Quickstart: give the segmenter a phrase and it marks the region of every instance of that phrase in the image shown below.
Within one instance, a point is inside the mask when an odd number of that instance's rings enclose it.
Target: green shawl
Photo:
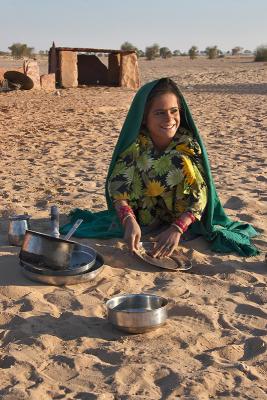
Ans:
[[[211,243],[211,250],[223,253],[235,252],[242,256],[253,256],[259,254],[259,250],[250,242],[250,238],[258,234],[250,224],[234,221],[227,217],[218,197],[211,174],[211,172],[206,150],[193,119],[188,106],[182,94],[173,81],[169,80],[178,92],[181,102],[182,107],[181,118],[181,123],[186,127],[192,131],[202,150],[203,158],[203,162],[208,188],[208,203],[201,221],[198,221],[191,225],[190,230],[193,234],[202,235]],[[144,110],[147,98],[150,92],[160,80],[156,80],[143,85],[136,94],[133,100],[116,145],[109,168],[105,188],[105,192],[108,210],[93,213],[87,210],[74,209],[70,214],[71,219],[69,223],[61,228],[61,233],[65,235],[75,220],[82,217],[84,221],[75,233],[75,237],[86,238],[106,238],[123,237],[123,229],[118,219],[108,192],[108,180],[112,172],[119,155],[135,141],[139,133],[143,118]]]

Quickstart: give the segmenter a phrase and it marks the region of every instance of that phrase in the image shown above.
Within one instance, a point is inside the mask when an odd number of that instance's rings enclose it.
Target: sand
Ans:
[[[0,398],[7,400],[31,399],[132,400],[186,399],[191,400],[222,399],[267,399],[266,370],[266,278],[267,264],[263,261],[266,250],[267,229],[266,96],[267,92],[266,63],[254,63],[248,58],[235,58],[211,60],[201,59],[191,61],[181,56],[170,60],[140,61],[142,83],[163,76],[170,76],[180,85],[206,144],[218,192],[229,216],[253,224],[260,234],[253,242],[264,251],[259,256],[245,259],[234,254],[222,255],[211,252],[208,243],[200,238],[183,245],[184,250],[192,256],[193,268],[186,272],[165,271],[145,264],[128,253],[121,240],[81,240],[101,252],[105,258],[105,268],[93,281],[66,287],[47,286],[29,281],[21,273],[18,261],[19,247],[9,246],[7,238],[8,214],[27,212],[32,215],[31,228],[43,232],[49,232],[49,209],[52,204],[58,204],[61,214],[61,223],[66,222],[69,211],[75,207],[86,208],[97,211],[105,209],[104,184],[108,166],[119,132],[134,94],[132,90],[119,88],[97,87],[61,90],[50,92],[37,91],[0,93],[0,175],[1,181],[0,286]],[[105,301],[117,294],[141,292],[155,293],[169,299],[169,317],[166,325],[157,330],[144,334],[131,335],[118,331],[107,322]]]

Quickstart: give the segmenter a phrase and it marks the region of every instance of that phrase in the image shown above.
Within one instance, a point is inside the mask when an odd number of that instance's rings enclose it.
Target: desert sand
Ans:
[[[31,228],[41,232],[49,232],[49,211],[52,204],[59,205],[62,224],[67,221],[67,214],[76,207],[97,211],[105,209],[104,184],[108,166],[121,127],[134,94],[133,90],[110,87],[92,87],[51,91],[18,91],[0,94],[0,175],[1,179],[0,282],[0,398],[7,400],[29,399],[34,400],[66,399],[93,400],[175,400],[240,399],[267,400],[266,367],[266,279],[267,265],[264,259],[267,248],[267,224],[266,99],[267,92],[266,63],[254,63],[250,58],[199,59],[192,61],[183,56],[168,60],[139,61],[142,83],[163,76],[171,76],[182,89],[207,148],[218,192],[229,217],[253,224],[260,234],[253,242],[263,251],[258,257],[243,258],[235,254],[223,255],[212,252],[207,242],[199,238],[181,245],[192,256],[193,268],[186,272],[174,272],[147,265],[129,254],[120,240],[80,240],[98,250],[105,258],[105,269],[91,282],[65,287],[50,286],[32,282],[22,275],[18,260],[19,248],[7,244],[8,215],[27,212],[32,215]],[[106,318],[105,301],[117,294],[151,292],[169,299],[169,317],[166,325],[150,333],[133,335],[118,331],[109,324]]]

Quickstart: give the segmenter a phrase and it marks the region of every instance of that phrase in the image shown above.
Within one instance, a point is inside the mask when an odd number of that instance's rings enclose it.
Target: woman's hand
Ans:
[[[169,228],[157,236],[155,239],[157,243],[154,249],[151,253],[152,256],[158,258],[168,257],[171,256],[174,251],[178,246],[180,240],[181,234],[175,227],[170,226]]]
[[[139,225],[136,220],[133,216],[130,216],[126,218],[124,225],[124,239],[128,245],[130,251],[133,252],[138,250],[141,237],[141,230]]]

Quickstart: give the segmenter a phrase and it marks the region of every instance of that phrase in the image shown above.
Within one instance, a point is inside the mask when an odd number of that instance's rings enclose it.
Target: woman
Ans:
[[[95,213],[89,211],[76,209],[71,214],[71,223],[61,228],[61,234],[67,232],[73,222],[78,218],[83,218],[84,222],[75,233],[76,237],[98,238],[125,237],[131,251],[137,249],[143,226],[152,226],[158,223],[167,223],[168,227],[160,234],[154,253],[154,257],[163,257],[171,254],[178,244],[181,237],[188,228],[192,234],[202,235],[210,242],[212,250],[224,253],[235,252],[243,256],[254,256],[260,252],[251,243],[249,238],[258,234],[251,225],[231,220],[226,216],[215,189],[205,148],[183,96],[173,81],[167,77],[146,84],[139,89],[132,103],[113,153],[106,182],[106,197],[108,210]]]
[[[196,219],[200,221],[207,202],[207,187],[200,169],[204,171],[201,162],[201,148],[189,130],[184,127],[185,123],[177,89],[171,80],[163,79],[151,91],[147,100],[141,129],[136,141],[120,154],[108,182],[109,193],[125,231],[124,237],[131,251],[138,250],[141,233],[141,226],[153,226],[166,222],[168,226],[157,238],[157,242],[153,254],[156,257],[170,256],[177,247],[181,236]]]

